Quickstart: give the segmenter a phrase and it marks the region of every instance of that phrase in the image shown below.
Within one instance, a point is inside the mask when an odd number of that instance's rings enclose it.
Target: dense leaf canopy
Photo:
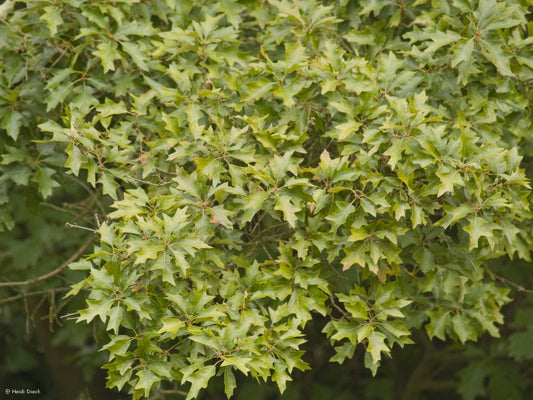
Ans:
[[[0,148],[0,220],[5,230],[14,228],[14,188],[35,188],[46,200],[70,175],[100,191],[104,203],[94,229],[97,235],[92,253],[69,266],[87,273],[68,294],[88,293],[85,309],[80,310],[78,322],[101,320],[108,329],[108,386],[131,392],[136,399],[146,397],[166,380],[182,383],[193,400],[215,375],[223,377],[227,397],[233,394],[238,374],[274,381],[282,392],[293,371],[311,368],[303,358],[307,327],[317,314],[328,319],[322,331],[335,350],[331,361],[342,363],[359,348],[364,349],[364,365],[374,374],[395,345],[413,344],[412,332],[423,328],[431,338],[474,341],[485,333],[498,337],[502,306],[510,301],[509,292],[489,269],[489,260],[503,257],[529,260],[533,237],[530,191],[522,157],[531,149],[533,60],[533,23],[528,0],[315,1],[193,0],[18,2],[7,0],[0,7]],[[532,331],[526,331],[512,340],[510,351],[520,355]]]

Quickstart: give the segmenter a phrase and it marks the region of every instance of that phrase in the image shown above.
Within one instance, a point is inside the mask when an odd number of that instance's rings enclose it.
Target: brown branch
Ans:
[[[94,194],[90,199],[88,203],[89,204],[86,204],[80,213],[76,215],[76,217],[72,220],[72,224],[73,223],[85,216],[88,212],[92,210],[93,206],[96,202],[97,198]]]
[[[175,389],[176,390],[170,390],[160,389],[158,392],[162,394],[179,394],[185,396],[189,395],[188,394],[187,392]]]
[[[44,202],[39,203],[44,206],[49,207],[58,211],[71,214],[75,216],[76,216],[79,214],[75,212],[66,208],[57,206],[56,205]]]
[[[492,270],[491,272],[495,278],[504,284],[516,288],[519,292],[532,293],[533,293],[533,290],[526,289],[526,288],[518,284],[508,280],[497,274],[495,274]]]
[[[333,295],[330,294],[330,299],[332,306],[340,312],[343,316],[344,317],[350,318],[351,316],[350,314],[343,309],[336,303],[334,298]]]
[[[82,181],[74,176],[72,175],[66,175],[66,176],[74,181],[82,187],[91,197],[95,197],[96,198],[96,202],[98,207],[104,216],[106,212],[105,208],[101,202],[98,198],[97,193]]]
[[[58,274],[70,264],[73,262],[89,247],[93,240],[93,238],[91,238],[83,244],[71,257],[58,267],[52,271],[44,275],[28,280],[24,281],[6,282],[0,282],[0,287],[6,287],[19,286],[30,285],[47,279]]]
[[[75,228],[83,230],[86,230],[95,233],[97,232],[97,230],[92,228],[86,227],[80,225],[74,224],[67,222],[65,225],[66,227],[71,228]]]
[[[69,290],[72,288],[66,287],[63,287],[59,288],[43,290],[28,292],[21,293],[17,295],[9,297],[4,299],[0,299],[0,304],[2,304],[18,300],[19,299],[31,296],[46,294],[53,290],[54,293],[59,292],[64,292]]]

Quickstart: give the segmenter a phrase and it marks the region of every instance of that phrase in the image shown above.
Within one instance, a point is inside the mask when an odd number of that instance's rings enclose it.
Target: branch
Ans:
[[[93,190],[87,185],[84,182],[72,175],[67,174],[66,176],[71,179],[73,180],[83,188],[91,197],[95,197],[96,200],[95,200],[99,208],[103,215],[107,214],[106,213],[105,207],[103,205],[94,190]]]
[[[66,208],[57,206],[56,205],[45,202],[41,202],[40,204],[44,206],[49,207],[58,211],[71,214],[75,216],[79,215],[75,212]]]
[[[526,289],[526,288],[520,285],[508,280],[497,274],[495,274],[492,270],[491,272],[495,278],[504,284],[516,288],[519,292],[532,293],[533,293],[533,290]]]
[[[76,228],[89,231],[95,233],[97,233],[97,230],[92,228],[82,226],[75,224],[73,224],[68,222],[64,225],[69,228]]]
[[[161,389],[157,392],[164,394],[179,394],[185,396],[189,395],[188,394],[187,392],[179,390],[169,390]]]
[[[0,299],[0,304],[2,304],[18,300],[19,299],[31,296],[46,294],[50,292],[51,291],[55,293],[60,292],[64,292],[69,290],[72,288],[67,287],[63,287],[61,288],[49,289],[30,292],[26,292],[10,297],[4,299]]]
[[[50,272],[44,275],[28,280],[24,281],[6,282],[0,282],[0,287],[6,287],[19,286],[30,285],[47,279],[59,273],[78,258],[89,246],[92,242],[94,238],[90,238],[90,240],[86,241],[72,256],[57,268]]]

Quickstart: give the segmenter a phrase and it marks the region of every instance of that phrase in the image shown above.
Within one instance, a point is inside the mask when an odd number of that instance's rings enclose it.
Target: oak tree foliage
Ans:
[[[0,222],[5,231],[14,227],[12,191],[18,187],[36,188],[44,200],[71,174],[111,199],[111,207],[98,219],[94,249],[69,267],[87,272],[84,279],[74,284],[69,296],[88,289],[87,306],[79,311],[78,322],[102,321],[107,328],[108,385],[144,399],[164,381],[179,382],[192,400],[216,376],[222,376],[228,398],[234,391],[238,374],[275,382],[282,392],[294,371],[312,368],[305,360],[306,327],[316,314],[329,319],[323,330],[335,352],[330,361],[342,363],[359,348],[364,349],[364,364],[374,375],[392,349],[413,343],[412,331],[423,328],[431,338],[473,342],[485,333],[498,338],[502,318],[501,307],[510,302],[509,291],[488,268],[491,258],[529,259],[533,239],[530,189],[522,157],[531,149],[533,60],[533,21],[528,0],[336,0],[269,0],[27,1],[4,1],[0,8]],[[530,328],[510,340],[510,353],[519,356],[531,334]]]

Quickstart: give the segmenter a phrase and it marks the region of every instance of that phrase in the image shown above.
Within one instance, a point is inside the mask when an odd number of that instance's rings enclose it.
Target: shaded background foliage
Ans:
[[[236,387],[235,398],[342,398],[394,399],[434,398],[436,390],[451,398],[521,399],[531,392],[531,340],[533,336],[530,259],[531,237],[530,192],[525,173],[531,174],[531,83],[533,76],[531,4],[527,1],[340,1],[334,2],[182,1],[110,2],[71,0],[57,3],[4,1],[0,6],[0,168],[1,278],[2,386],[40,387],[46,398],[118,398],[118,393],[104,390],[100,366],[107,362],[108,386],[131,390],[134,397],[192,396],[209,383],[198,398],[223,398]],[[272,380],[283,390],[291,372],[295,380],[281,396],[273,384],[258,385],[241,373]],[[78,261],[64,269],[72,255]]]

